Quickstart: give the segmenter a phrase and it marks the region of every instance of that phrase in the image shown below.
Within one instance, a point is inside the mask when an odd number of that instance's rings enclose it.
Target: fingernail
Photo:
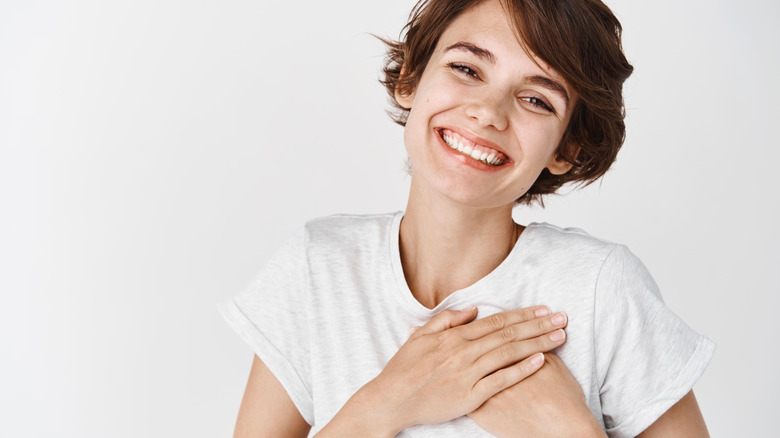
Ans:
[[[531,357],[531,363],[535,366],[541,365],[543,363],[544,359],[544,355],[541,353],[537,353]]]
[[[566,321],[566,315],[563,313],[558,313],[553,316],[551,320],[554,325],[558,326],[563,325]]]
[[[560,329],[551,333],[549,336],[550,339],[555,342],[562,340],[565,336],[564,330]]]
[[[408,336],[410,337],[420,328],[417,326],[410,328],[409,334]]]
[[[472,313],[475,309],[476,311],[476,307],[472,306],[470,307],[468,307],[461,310],[464,313]]]
[[[549,310],[548,308],[544,307],[543,307],[535,310],[535,316],[540,317],[542,317],[548,315],[550,311]]]

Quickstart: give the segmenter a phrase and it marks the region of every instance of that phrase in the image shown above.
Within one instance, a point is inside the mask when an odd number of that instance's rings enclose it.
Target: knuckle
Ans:
[[[505,316],[499,313],[487,317],[487,322],[492,329],[496,330],[504,329],[506,320]]]
[[[531,360],[532,355],[527,358],[521,362],[521,366],[520,369],[524,377],[523,378],[528,376],[535,372],[537,369],[542,367],[545,364],[543,363],[540,365],[534,364]]]
[[[507,341],[507,342],[516,340],[517,336],[518,336],[517,329],[515,326],[510,326],[505,328],[499,332],[502,340]]]
[[[507,361],[514,359],[515,353],[515,346],[511,344],[506,344],[501,346],[498,351],[499,355],[502,360]]]
[[[524,308],[521,314],[522,321],[530,321],[536,319],[535,310],[534,308]]]
[[[548,331],[549,330],[548,321],[550,321],[546,318],[539,318],[536,322],[537,327],[540,333],[543,333]]]
[[[537,343],[539,351],[543,351],[554,347],[558,342],[554,341],[550,338],[549,334],[544,335],[540,336],[537,339]]]

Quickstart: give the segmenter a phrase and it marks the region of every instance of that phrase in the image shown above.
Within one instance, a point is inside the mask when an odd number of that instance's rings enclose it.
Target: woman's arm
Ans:
[[[693,392],[694,391],[690,391],[666,412],[647,429],[637,437],[643,438],[664,437],[695,437],[708,438],[709,434],[707,428]]]
[[[286,438],[305,438],[311,428],[303,418],[283,387],[272,373],[255,354],[248,381],[240,408],[234,432],[234,438],[253,438],[262,436]]]

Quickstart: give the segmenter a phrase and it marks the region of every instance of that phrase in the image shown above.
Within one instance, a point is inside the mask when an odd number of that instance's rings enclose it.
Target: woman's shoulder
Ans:
[[[307,221],[304,227],[306,246],[315,246],[325,248],[332,248],[357,243],[364,246],[366,242],[379,242],[389,237],[390,233],[398,226],[403,212],[398,212],[379,214],[336,214],[317,218]]]
[[[395,218],[403,213],[401,212],[391,212],[393,213],[375,214],[336,214],[315,218],[306,222],[305,227],[308,233],[322,233],[330,235],[345,233],[352,234],[356,232],[383,229],[391,226]]]
[[[609,278],[616,282],[627,281],[635,281],[639,283],[649,285],[657,296],[657,288],[651,276],[642,262],[626,245],[618,243],[592,235],[579,228],[565,228],[545,223],[534,223],[529,225],[526,231],[530,231],[527,242],[530,251],[535,253],[535,258],[543,259],[552,265],[566,268],[571,272],[583,272],[587,269],[598,274],[597,278],[604,284]]]
[[[562,227],[547,223],[539,223],[535,222],[528,225],[523,233],[526,245],[537,247],[540,251],[551,252],[560,251],[570,255],[577,253],[582,253],[598,257],[605,257],[618,247],[624,246],[609,240],[594,236],[579,228],[569,227]]]

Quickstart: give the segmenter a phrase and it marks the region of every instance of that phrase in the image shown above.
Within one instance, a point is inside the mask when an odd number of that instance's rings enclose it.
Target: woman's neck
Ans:
[[[491,272],[507,257],[523,228],[513,222],[511,205],[497,208],[473,208],[434,196],[423,196],[412,190],[406,212],[400,226],[400,254],[406,282],[415,298],[425,307],[433,308],[453,292],[471,285]]]

